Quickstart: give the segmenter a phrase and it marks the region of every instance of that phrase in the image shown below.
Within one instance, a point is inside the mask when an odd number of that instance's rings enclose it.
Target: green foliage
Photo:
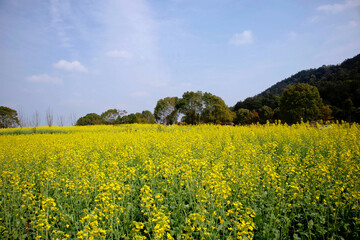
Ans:
[[[210,93],[204,93],[203,98],[204,108],[201,113],[201,120],[205,123],[227,123],[232,122],[236,115],[232,112],[230,110],[225,103],[220,97],[213,95]]]
[[[238,124],[243,125],[247,124],[251,124],[254,120],[254,116],[252,112],[247,109],[241,108],[237,110],[236,115],[235,123]]]
[[[342,113],[343,117],[346,121],[350,122],[354,120],[354,113],[356,109],[355,108],[352,100],[350,99],[352,98],[348,98],[343,102],[342,107]]]
[[[273,109],[277,108],[279,106],[279,102],[280,96],[276,95],[269,94],[265,94],[263,95],[258,95],[254,97],[250,97],[245,99],[244,101],[240,101],[233,106],[233,111],[235,111],[235,112],[241,108],[258,111],[261,107],[266,106],[267,106]]]
[[[360,54],[345,61],[339,65],[331,65],[325,66],[315,69],[303,70],[275,84],[263,92],[255,96],[236,103],[232,110],[236,112],[236,111],[241,108],[258,111],[262,106],[266,105],[274,109],[278,108],[278,103],[277,99],[281,96],[282,92],[291,85],[295,85],[299,83],[306,83],[311,85],[317,87],[323,102],[331,108],[333,117],[338,120],[355,121],[360,122],[360,116],[357,112],[357,110],[360,106]],[[345,103],[349,98],[353,104],[353,108],[349,108],[349,102]],[[276,119],[276,113],[274,117]]]
[[[143,123],[153,124],[155,123],[155,119],[153,114],[150,111],[146,110],[141,113],[138,112],[134,114],[135,113],[130,114],[121,118],[121,123],[126,124],[140,123],[145,124]]]
[[[77,126],[94,125],[98,125],[103,124],[105,123],[102,117],[95,113],[90,113],[86,115],[85,116],[78,119],[76,124]]]
[[[183,114],[182,121],[188,124],[211,123],[227,123],[232,122],[235,116],[230,110],[225,103],[221,98],[210,93],[203,93],[200,91],[195,92],[185,92],[182,97],[182,98],[178,100],[176,107],[179,113]]]
[[[17,111],[13,109],[3,106],[1,106],[0,109],[0,128],[11,128],[16,127],[19,125],[19,121]]]
[[[122,116],[121,123],[124,124],[129,124],[138,123],[138,119],[136,114],[132,113],[128,115],[127,115],[123,117]]]
[[[181,120],[189,124],[196,124],[200,123],[200,119],[201,113],[203,109],[203,93],[200,91],[194,92],[190,91],[192,92],[185,92],[182,97],[178,102],[176,108],[177,106],[178,111],[184,115],[183,119]]]
[[[155,119],[154,115],[148,110],[146,110],[141,113],[142,123],[146,123],[153,124],[156,122]]]
[[[27,128],[17,128],[16,130],[0,131],[0,135],[20,135],[39,134],[63,134],[71,132],[69,129],[64,129],[62,126],[60,130],[59,127],[47,127],[49,128],[41,127],[38,128],[34,127],[29,127]]]
[[[110,109],[101,114],[101,118],[103,119],[106,124],[115,124],[121,117],[127,113],[125,110],[115,109]]]
[[[306,121],[317,120],[320,116],[322,105],[322,100],[318,91],[317,88],[308,84],[300,83],[295,86],[291,86],[283,91],[280,101],[280,112],[281,120],[289,124],[300,122],[301,120]]]
[[[163,124],[167,125],[171,124],[176,123],[177,119],[177,110],[175,106],[176,106],[178,99],[177,97],[166,97],[166,98],[158,100],[157,104],[154,110],[154,116],[157,122]]]
[[[274,114],[274,110],[268,106],[265,105],[261,107],[258,112],[260,121],[260,123],[264,124],[265,123],[268,121],[272,121],[273,119]]]
[[[327,121],[331,119],[333,111],[331,109],[329,105],[326,105],[322,106],[321,110],[321,114],[323,121]]]

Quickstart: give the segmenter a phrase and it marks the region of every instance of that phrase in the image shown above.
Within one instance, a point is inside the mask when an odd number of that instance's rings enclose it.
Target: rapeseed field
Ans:
[[[207,125],[189,126],[130,125],[24,129],[0,130],[0,239],[360,239],[360,125],[336,124],[325,127],[312,127],[307,124],[287,125],[267,125],[236,127]]]

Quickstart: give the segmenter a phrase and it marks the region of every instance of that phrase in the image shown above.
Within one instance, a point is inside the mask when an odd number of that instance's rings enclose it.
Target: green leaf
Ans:
[[[314,225],[313,220],[310,220],[308,223],[308,228],[311,229],[313,228],[313,223]]]

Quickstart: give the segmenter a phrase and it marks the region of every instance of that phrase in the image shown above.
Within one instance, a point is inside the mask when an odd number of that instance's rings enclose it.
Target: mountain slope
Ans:
[[[253,97],[244,100],[237,103],[232,109],[236,111],[240,108],[254,109],[257,110],[263,106],[266,105],[272,108],[278,107],[278,100],[284,90],[291,85],[294,85],[298,83],[306,83],[317,87],[323,100],[324,104],[331,106],[334,115],[337,119],[352,120],[348,115],[354,115],[360,106],[360,54],[352,58],[345,60],[342,64],[325,66],[315,69],[303,70],[275,84],[261,93]]]

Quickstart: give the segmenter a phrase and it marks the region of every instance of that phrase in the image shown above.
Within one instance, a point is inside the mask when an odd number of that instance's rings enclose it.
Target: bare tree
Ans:
[[[35,127],[38,127],[40,125],[41,121],[40,115],[38,111],[36,110],[33,115],[32,121],[32,125]]]
[[[77,121],[77,114],[73,112],[74,113],[70,113],[70,124],[73,126],[75,126]]]
[[[58,126],[59,126],[63,127],[65,122],[65,118],[64,115],[58,115],[58,120],[57,118],[58,122],[57,120]]]
[[[17,111],[18,115],[18,118],[20,127],[24,127],[28,124],[25,122],[27,122],[25,118],[22,106],[19,106]]]
[[[28,127],[31,126],[31,120],[28,116],[24,116],[23,123],[24,127]]]
[[[53,124],[53,114],[51,108],[49,107],[46,111],[46,118],[47,124],[50,128]]]

